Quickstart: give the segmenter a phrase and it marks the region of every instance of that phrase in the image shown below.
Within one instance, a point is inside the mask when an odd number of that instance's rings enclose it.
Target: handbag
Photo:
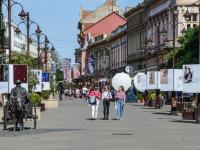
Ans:
[[[95,104],[97,103],[96,96],[90,96],[89,100],[89,104],[93,105],[97,105]]]

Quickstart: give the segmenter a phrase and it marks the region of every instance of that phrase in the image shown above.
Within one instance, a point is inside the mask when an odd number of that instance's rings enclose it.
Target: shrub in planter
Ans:
[[[42,98],[47,100],[47,98],[48,100],[51,94],[51,91],[43,91],[42,90],[41,95]]]
[[[141,103],[144,99],[143,93],[139,92],[137,92],[138,101],[139,99],[140,101]]]
[[[32,92],[30,95],[30,97],[32,102],[35,106],[39,106],[39,105],[41,102],[41,98],[39,94]]]

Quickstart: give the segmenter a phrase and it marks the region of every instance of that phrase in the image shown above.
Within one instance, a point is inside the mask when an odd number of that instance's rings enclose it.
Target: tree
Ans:
[[[180,45],[180,47],[176,49],[175,53],[174,57],[175,55],[176,64],[175,68],[180,69],[181,69],[184,64],[198,64],[198,56],[199,50],[198,46],[199,40],[199,28],[192,28],[187,31],[187,32],[184,36],[180,37],[178,41]],[[171,51],[168,56],[168,68],[172,68],[173,60],[173,52]]]
[[[28,65],[29,68],[32,69],[35,67],[35,61],[33,57],[31,56],[29,56],[25,53],[16,52],[12,52],[12,58],[11,63],[14,64],[24,64]]]
[[[55,63],[59,63],[60,59],[59,61],[59,56],[57,51],[53,51],[55,52],[51,52],[51,55],[52,59]]]

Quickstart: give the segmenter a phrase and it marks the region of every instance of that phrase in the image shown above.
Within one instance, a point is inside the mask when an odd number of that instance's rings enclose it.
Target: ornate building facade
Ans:
[[[99,7],[95,10],[89,11],[90,10],[85,10],[82,8],[81,7],[80,14],[80,20],[78,23],[78,28],[80,32],[79,32],[77,40],[80,46],[79,48],[75,50],[75,60],[77,60],[76,63],[80,63],[81,69],[81,75],[84,76],[86,75],[86,66],[87,52],[86,50],[89,45],[92,41],[88,41],[88,39],[93,40],[94,43],[94,38],[92,39],[91,35],[96,31],[92,31],[88,30],[90,27],[102,19],[106,16],[112,13],[112,12],[116,12],[117,14],[122,15],[122,11],[121,11],[120,7],[117,6],[116,1],[117,0],[106,0],[106,1],[103,5]],[[98,35],[94,35],[97,36],[103,33],[99,33]]]
[[[199,18],[198,9],[196,6],[188,6],[196,1],[194,0],[144,0],[144,2],[133,8],[124,14],[127,19],[127,23],[128,27],[127,26],[128,46],[128,64],[132,66],[135,73],[146,70],[145,69],[146,66],[148,70],[155,70],[159,68],[165,68],[167,63],[167,59],[169,51],[173,48],[173,31],[174,29],[175,35],[175,47],[180,47],[177,41],[180,36],[183,35],[183,31],[198,25],[198,16]],[[188,21],[184,16],[187,10],[192,14],[190,19]],[[176,23],[173,29],[173,27],[173,21]],[[163,30],[165,30],[165,34],[162,33]]]

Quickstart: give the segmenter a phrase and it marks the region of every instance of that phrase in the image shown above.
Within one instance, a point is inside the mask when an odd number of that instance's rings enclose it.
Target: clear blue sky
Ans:
[[[52,43],[54,43],[56,49],[61,57],[65,57],[72,58],[74,61],[74,52],[75,48],[79,48],[76,40],[78,31],[77,28],[77,22],[79,21],[79,17],[80,7],[81,6],[85,9],[93,10],[94,9],[101,5],[105,0],[72,0],[74,1],[66,0],[55,0],[57,1],[49,0],[15,0],[21,3],[24,7],[25,10],[30,12],[30,17],[40,25],[43,32],[48,35],[49,39]],[[120,5],[124,10],[125,6],[132,6],[143,0],[118,0],[118,5]],[[13,16],[15,22],[18,22],[16,18],[17,18],[17,9],[16,7],[14,12],[13,10]],[[35,29],[33,25],[32,30],[33,33]]]

